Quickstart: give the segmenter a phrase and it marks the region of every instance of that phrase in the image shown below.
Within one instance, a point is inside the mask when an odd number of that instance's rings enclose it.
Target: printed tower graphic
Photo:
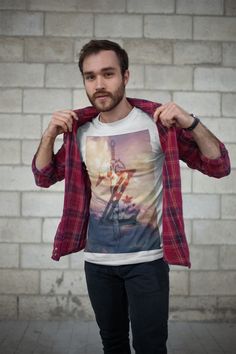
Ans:
[[[109,178],[110,182],[110,189],[111,195],[106,207],[100,220],[101,223],[114,223],[114,221],[118,221],[119,223],[124,225],[137,223],[137,217],[139,210],[132,201],[132,196],[125,195],[125,192],[130,181],[137,169],[126,169],[125,164],[121,160],[116,158],[116,154],[115,150],[116,146],[116,143],[114,139],[110,139],[109,145],[111,154],[110,167],[109,171],[107,172],[106,176],[99,176],[97,181],[96,186],[98,186],[104,178]]]

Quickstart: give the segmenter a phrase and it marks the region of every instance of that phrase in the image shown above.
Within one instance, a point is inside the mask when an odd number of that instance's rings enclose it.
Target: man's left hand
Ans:
[[[153,116],[155,122],[157,122],[157,120],[160,120],[163,125],[168,128],[170,128],[174,126],[182,128],[188,128],[193,123],[194,119],[191,115],[184,110],[175,103],[174,102],[171,102],[164,104],[157,108]]]

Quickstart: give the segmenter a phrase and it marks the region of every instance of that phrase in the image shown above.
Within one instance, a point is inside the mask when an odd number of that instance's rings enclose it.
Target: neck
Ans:
[[[100,115],[100,121],[104,123],[111,123],[120,120],[124,118],[129,114],[133,107],[132,106],[128,101],[125,96],[124,96],[120,103],[113,109],[111,111],[105,112],[101,112]]]

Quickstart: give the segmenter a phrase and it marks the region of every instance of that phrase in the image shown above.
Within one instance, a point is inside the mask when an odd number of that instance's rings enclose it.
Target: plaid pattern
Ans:
[[[163,249],[165,261],[170,264],[181,265],[190,267],[189,251],[184,229],[179,158],[184,161],[188,166],[210,176],[218,178],[228,175],[230,172],[230,163],[227,151],[223,143],[220,142],[221,156],[217,159],[211,160],[202,155],[192,137],[191,133],[179,128],[174,128],[167,129],[159,122],[157,122],[157,128],[159,133],[160,141],[165,157],[163,168]],[[36,169],[35,162],[36,155],[32,162],[32,168],[37,186],[46,188],[60,180],[65,179],[65,189],[63,214],[55,236],[52,259],[59,260],[61,256],[80,251],[85,247],[89,214],[89,206],[91,193],[90,186],[90,181],[86,171],[86,167],[82,164],[80,153],[78,148],[76,135],[78,127],[96,117],[98,113],[93,107],[89,107],[79,110],[75,110],[79,118],[79,121],[74,121],[72,132],[64,134],[64,142],[60,150],[54,155],[51,163],[40,171]],[[160,104],[144,100],[128,98],[129,102],[134,106],[141,109],[152,117],[155,110]]]

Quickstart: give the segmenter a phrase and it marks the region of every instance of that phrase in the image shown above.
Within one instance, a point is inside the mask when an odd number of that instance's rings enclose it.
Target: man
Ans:
[[[33,170],[37,185],[45,187],[65,178],[65,195],[63,215],[55,237],[52,259],[58,260],[64,255],[84,249],[85,271],[89,295],[99,328],[105,353],[130,354],[129,333],[129,318],[132,326],[133,346],[137,354],[166,354],[169,287],[168,263],[190,266],[188,247],[184,232],[180,179],[179,157],[189,166],[211,176],[219,178],[229,174],[230,166],[227,152],[223,144],[195,117],[172,102],[162,105],[147,101],[127,98],[124,91],[129,79],[127,54],[117,43],[101,40],[93,40],[84,46],[80,53],[79,66],[83,77],[85,89],[92,106],[81,110],[64,110],[53,113],[50,123],[44,133],[39,147],[33,161]],[[53,152],[54,141],[58,135],[64,133],[64,144],[55,156]]]

